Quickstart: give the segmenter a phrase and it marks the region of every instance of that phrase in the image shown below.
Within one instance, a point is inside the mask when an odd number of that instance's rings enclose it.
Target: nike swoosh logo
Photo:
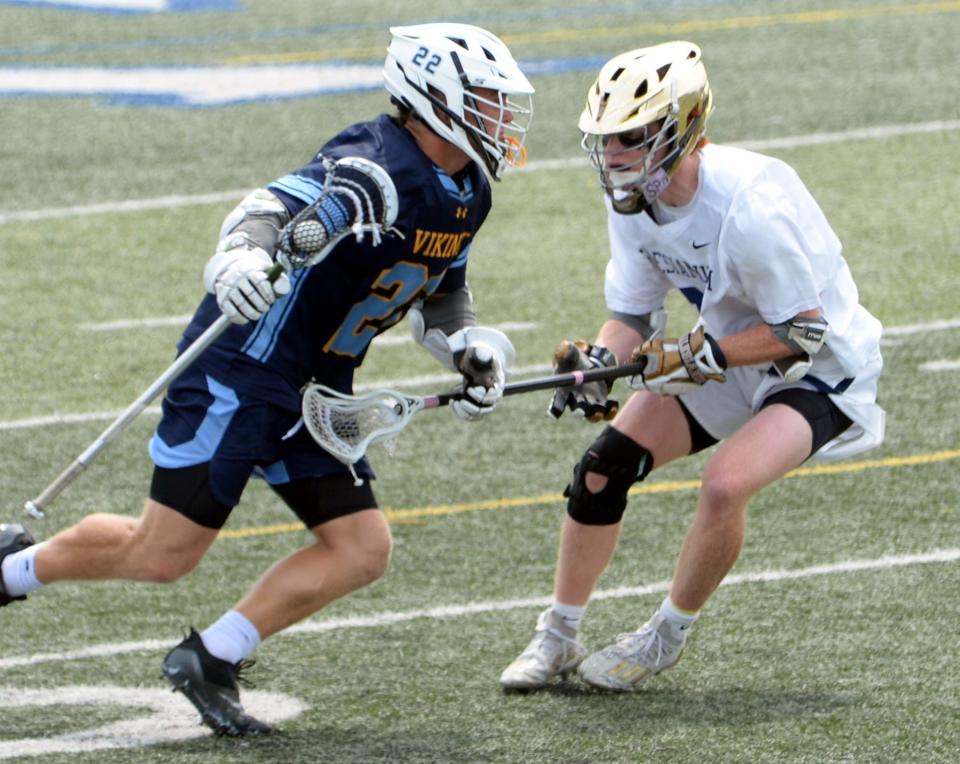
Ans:
[[[711,243],[708,240],[708,242],[697,244],[699,243],[693,242],[692,241],[692,246],[694,250],[699,249],[707,246]]]

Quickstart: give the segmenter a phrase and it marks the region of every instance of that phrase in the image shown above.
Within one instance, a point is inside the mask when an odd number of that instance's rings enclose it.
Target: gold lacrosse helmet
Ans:
[[[673,41],[620,54],[606,63],[588,92],[586,104],[577,124],[583,135],[582,146],[589,155],[592,166],[599,171],[601,184],[618,212],[625,214],[641,212],[664,190],[683,159],[697,148],[713,106],[711,93],[699,46],[685,41]]]

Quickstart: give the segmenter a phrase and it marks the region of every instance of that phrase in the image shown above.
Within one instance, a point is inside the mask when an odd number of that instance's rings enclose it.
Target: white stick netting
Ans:
[[[304,422],[312,437],[326,450],[352,469],[353,465],[363,457],[371,444],[378,443],[391,454],[395,452],[397,436],[412,415],[420,408],[419,401],[393,391],[382,390],[360,396],[345,395],[322,385],[310,385],[303,394],[302,409]]]

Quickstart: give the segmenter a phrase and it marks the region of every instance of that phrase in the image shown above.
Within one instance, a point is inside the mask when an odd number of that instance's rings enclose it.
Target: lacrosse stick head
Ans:
[[[314,440],[327,451],[352,469],[354,464],[364,457],[370,445],[378,442],[392,454],[396,438],[412,416],[423,406],[423,402],[394,391],[381,390],[357,396],[342,393],[320,384],[311,384],[304,390],[302,401],[302,411],[304,423]]]
[[[326,175],[320,197],[303,209],[283,228],[278,243],[278,249],[289,270],[316,265],[348,234],[353,233],[359,242],[368,233],[373,246],[378,245],[395,221],[399,210],[398,195],[394,184],[388,173],[376,163],[361,157],[345,157],[335,161],[325,159]]]

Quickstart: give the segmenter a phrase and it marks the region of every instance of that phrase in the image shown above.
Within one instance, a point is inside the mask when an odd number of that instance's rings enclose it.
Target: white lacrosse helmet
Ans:
[[[500,180],[508,165],[522,165],[526,155],[524,143],[532,118],[532,96],[534,89],[503,42],[488,31],[471,25],[452,23],[431,23],[421,25],[391,28],[392,40],[388,48],[383,73],[386,89],[405,108],[409,109],[435,132],[461,149],[493,180]],[[492,101],[477,95],[475,88],[488,88],[497,92],[497,100]],[[492,109],[494,116],[484,115],[479,106],[480,102]]]
[[[640,212],[664,190],[683,159],[697,148],[714,105],[699,46],[685,41],[673,41],[620,54],[606,63],[588,92],[586,105],[579,119],[578,127],[583,134],[582,146],[588,152],[592,165],[599,171],[601,183],[619,213]],[[667,148],[661,157],[656,157],[661,148]],[[610,146],[613,135],[619,140]]]

